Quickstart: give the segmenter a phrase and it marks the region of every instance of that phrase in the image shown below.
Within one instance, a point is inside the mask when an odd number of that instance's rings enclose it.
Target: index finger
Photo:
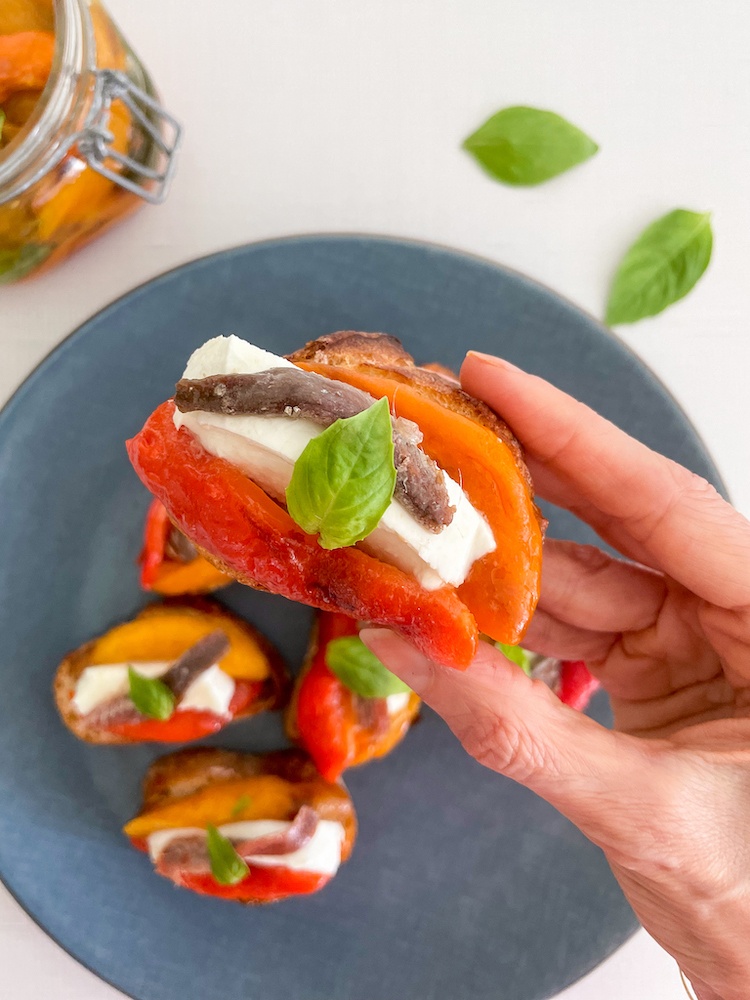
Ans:
[[[508,422],[533,461],[566,487],[567,503],[559,493],[554,499],[575,510],[595,512],[601,525],[623,534],[648,557],[650,563],[704,599],[728,609],[750,606],[750,523],[720,497],[708,482],[639,442],[589,408],[543,380],[491,356],[469,352],[461,369],[461,381],[466,390],[491,405]]]

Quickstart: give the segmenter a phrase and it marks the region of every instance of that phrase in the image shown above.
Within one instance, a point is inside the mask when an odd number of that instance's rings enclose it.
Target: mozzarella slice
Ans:
[[[408,705],[410,697],[410,692],[400,692],[386,696],[387,709],[389,714],[395,714],[405,709]]]
[[[416,577],[425,589],[432,590],[446,583],[457,586],[465,580],[473,563],[497,547],[488,522],[472,505],[458,483],[442,472],[449,497],[456,510],[450,525],[435,534],[424,527],[398,501],[392,501],[375,530],[360,544],[364,550]],[[175,427],[187,427],[209,452],[232,463],[275,499],[283,502],[294,464],[310,440],[322,432],[320,427],[308,419],[283,416],[230,415],[197,411],[185,413],[175,410]],[[278,367],[295,367],[289,361],[252,345],[235,336],[213,338],[193,353],[184,372],[184,379],[199,379],[218,374],[255,373]]]
[[[136,672],[147,678],[157,678],[163,676],[173,664],[169,661],[142,662],[96,665],[86,667],[78,678],[72,703],[78,714],[85,715],[101,704],[129,693],[128,667],[132,666]],[[192,682],[177,708],[177,711],[189,709],[209,711],[222,716],[227,714],[236,686],[234,680],[215,663]]]
[[[287,854],[250,856],[244,859],[250,866],[279,867],[333,876],[340,865],[345,832],[343,825],[337,821],[320,820],[310,841],[303,848]],[[218,827],[222,834],[235,840],[249,839],[286,830],[291,826],[291,822],[272,820],[239,821]],[[205,828],[179,828],[157,831],[147,837],[149,855],[155,863],[169,844],[177,838],[196,835],[206,836]]]

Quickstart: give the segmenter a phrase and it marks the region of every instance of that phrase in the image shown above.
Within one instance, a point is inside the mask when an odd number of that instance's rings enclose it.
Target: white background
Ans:
[[[543,281],[600,316],[614,265],[634,236],[652,218],[674,207],[714,211],[715,253],[709,271],[693,295],[658,318],[621,331],[626,340],[660,376],[687,410],[713,454],[739,508],[750,514],[750,466],[747,442],[750,345],[746,318],[750,229],[750,6],[743,0],[707,5],[701,0],[630,0],[622,3],[574,0],[110,0],[110,8],[151,69],[169,107],[187,126],[177,181],[165,207],[145,210],[67,264],[37,281],[0,291],[0,401],[65,334],[112,298],[169,267],[225,246],[277,235],[325,231],[384,233],[428,239],[487,255]],[[514,102],[556,109],[589,132],[602,146],[598,157],[536,190],[504,188],[488,179],[459,148],[462,139],[492,112]],[[0,891],[0,995],[15,1000],[105,1000],[117,996],[45,938],[4,891]],[[563,995],[568,1000],[677,1000],[684,996],[674,964],[642,932],[613,958]]]

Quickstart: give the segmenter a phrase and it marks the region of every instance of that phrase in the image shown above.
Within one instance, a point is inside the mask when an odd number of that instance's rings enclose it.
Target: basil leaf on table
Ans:
[[[325,656],[326,665],[344,685],[358,695],[368,698],[384,698],[388,695],[409,692],[410,688],[394,674],[388,670],[357,636],[344,636],[333,640],[327,644]]]
[[[494,644],[503,654],[506,658],[520,667],[527,675],[531,676],[531,667],[534,656],[522,647],[517,645],[510,645],[502,643],[498,641]]]
[[[368,536],[375,528],[391,502],[396,482],[391,418],[387,399],[381,399],[365,410],[349,418],[338,420],[308,443],[295,465],[286,494],[288,513],[306,533],[319,535],[318,541],[323,548],[334,549],[352,545]]]
[[[207,844],[213,878],[221,885],[233,885],[243,880],[249,873],[249,867],[236,851],[230,840],[226,837],[213,825],[207,825]]]
[[[533,186],[553,178],[593,156],[598,150],[598,145],[581,130],[554,112],[523,106],[515,106],[503,109],[492,116],[463,142],[463,146],[491,176],[504,183],[516,186]]]
[[[676,209],[659,218],[645,229],[626,253],[615,275],[610,293],[605,319],[608,324],[631,323],[657,314],[686,295],[695,285],[707,268],[712,253],[713,237],[709,213],[699,213],[682,209]]]
[[[175,704],[175,698],[173,693],[159,678],[149,678],[142,676],[129,665],[128,669],[129,695],[136,709],[144,716],[161,721],[167,721],[174,712]]]

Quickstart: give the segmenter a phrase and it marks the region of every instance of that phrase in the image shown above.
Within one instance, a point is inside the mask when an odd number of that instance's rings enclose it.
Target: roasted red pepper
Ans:
[[[320,547],[315,537],[302,532],[284,509],[232,464],[208,453],[186,428],[176,429],[173,422],[174,404],[171,400],[161,405],[151,416],[140,433],[127,443],[130,460],[145,485],[166,507],[172,520],[197,546],[240,581],[325,610],[342,612],[372,623],[390,626],[433,660],[459,668],[467,668],[475,653],[478,635],[475,619],[451,586],[427,592],[413,577],[352,547],[328,551]]]
[[[212,712],[195,710],[178,710],[166,721],[147,719],[134,723],[109,726],[109,731],[123,738],[123,742],[145,742],[180,743],[194,741],[220,731],[227,723],[227,719]],[[251,705],[263,692],[264,682],[235,680],[235,691],[228,708],[228,716],[232,720]]]
[[[200,555],[186,561],[172,557],[168,551],[168,543],[171,532],[176,531],[163,504],[155,498],[149,506],[145,524],[143,546],[139,559],[141,568],[140,581],[142,589],[170,596],[208,593],[231,582],[231,577],[219,570]]]
[[[559,689],[558,693],[561,701],[572,708],[581,711],[586,708],[595,692],[599,687],[599,681],[592,675],[583,661],[562,661],[560,667]]]
[[[334,782],[346,769],[387,754],[405,735],[419,710],[419,698],[412,694],[406,707],[393,715],[384,714],[387,724],[381,729],[366,722],[357,709],[357,698],[329,669],[326,662],[327,647],[332,640],[345,636],[357,636],[360,625],[349,616],[320,612],[312,636],[307,660],[298,679],[287,716],[287,729],[290,736],[304,747],[313,759],[323,777]]]
[[[145,523],[143,548],[139,558],[141,569],[141,586],[147,590],[152,590],[159,570],[165,558],[167,540],[171,524],[166,509],[158,500],[154,499],[149,506]]]
[[[230,900],[245,901],[250,895],[254,902],[274,902],[293,896],[313,893],[321,889],[330,881],[332,876],[324,874],[287,869],[280,866],[264,866],[253,864],[247,877],[235,885],[219,885],[211,875],[183,874],[176,883],[199,893]]]
[[[296,870],[277,865],[267,866],[252,864],[247,876],[239,882],[232,885],[222,885],[210,874],[200,874],[185,872],[171,878],[176,884],[200,894],[242,902],[250,898],[255,902],[275,902],[296,895],[310,894],[322,889],[333,877],[326,874]],[[131,838],[131,843],[136,849],[148,853],[147,841],[142,838]]]

